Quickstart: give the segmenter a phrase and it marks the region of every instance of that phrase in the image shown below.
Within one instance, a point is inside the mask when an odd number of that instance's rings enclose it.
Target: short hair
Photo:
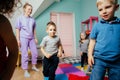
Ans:
[[[109,0],[111,3],[116,5],[117,3],[118,5],[118,0]],[[97,0],[96,4],[98,7],[98,5],[101,1],[102,0]]]
[[[28,3],[25,3],[23,7],[24,8],[26,8],[26,6],[31,6],[32,8],[32,5]]]
[[[56,24],[52,21],[51,21],[47,23],[47,28],[45,29],[48,29],[50,25],[53,25],[56,29]]]

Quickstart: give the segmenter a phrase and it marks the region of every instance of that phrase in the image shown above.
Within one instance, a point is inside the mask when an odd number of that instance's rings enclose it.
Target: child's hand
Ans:
[[[57,55],[57,57],[62,57],[62,52],[60,50]]]
[[[48,53],[44,56],[49,59],[52,55]]]
[[[92,68],[92,66],[94,63],[94,59],[92,55],[89,55],[88,58],[88,63]]]
[[[38,40],[36,38],[35,41],[36,45],[38,42]]]

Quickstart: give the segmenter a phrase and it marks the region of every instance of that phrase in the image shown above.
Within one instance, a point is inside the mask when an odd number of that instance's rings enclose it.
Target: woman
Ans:
[[[19,0],[15,1],[17,0],[0,0],[0,80],[10,80],[13,74],[14,70],[15,69],[18,55],[18,48],[16,39],[12,30],[11,24],[10,23],[6,17],[3,15],[11,15],[9,14],[13,12],[14,5],[15,7],[19,1],[20,2]],[[7,55],[6,47],[8,49],[8,53]]]

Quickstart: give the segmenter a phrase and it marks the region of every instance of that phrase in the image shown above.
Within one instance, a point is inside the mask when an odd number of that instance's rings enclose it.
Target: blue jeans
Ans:
[[[95,59],[95,62],[93,66],[92,72],[90,76],[90,80],[104,80],[105,72],[106,74],[106,68],[108,72],[108,79],[111,80],[120,80],[120,60],[119,60],[112,62],[102,60],[98,59]]]

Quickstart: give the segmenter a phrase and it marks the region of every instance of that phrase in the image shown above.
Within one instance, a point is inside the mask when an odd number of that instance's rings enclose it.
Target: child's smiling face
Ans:
[[[32,12],[32,7],[28,5],[24,8],[25,15],[26,14],[28,16],[30,16]]]
[[[98,4],[97,5],[98,11],[101,18],[105,20],[110,21],[114,18],[115,11],[117,10],[118,6],[118,5],[113,3],[109,0],[99,0]]]

